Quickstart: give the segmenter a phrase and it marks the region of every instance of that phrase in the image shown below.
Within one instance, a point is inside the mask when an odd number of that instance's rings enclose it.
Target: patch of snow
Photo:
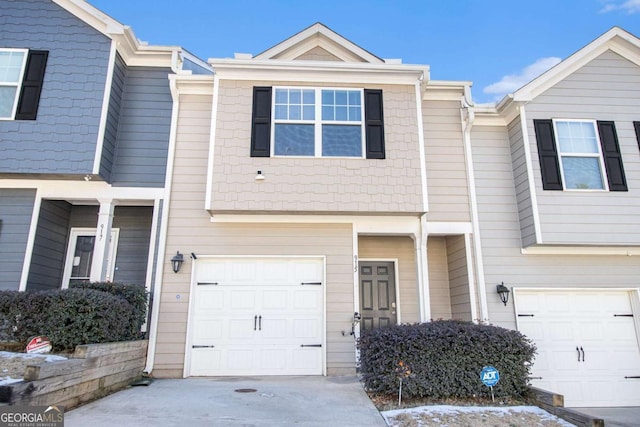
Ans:
[[[12,378],[9,376],[5,377],[0,377],[0,386],[4,385],[8,385],[14,383],[23,381],[23,379],[16,379]]]
[[[63,356],[49,354],[45,354],[41,353],[40,354],[34,353],[30,354],[26,353],[19,353],[3,351],[0,351],[0,358],[21,358],[25,359],[40,358],[45,358],[45,362],[51,362],[56,361],[67,360],[67,358]]]
[[[537,415],[545,419],[553,420],[566,427],[574,427],[574,425],[563,420],[551,414],[536,406],[518,406],[496,407],[470,406],[466,407],[449,405],[433,405],[431,406],[425,406],[403,409],[385,411],[381,412],[387,424],[391,425],[391,419],[402,414],[424,414],[435,418],[439,415],[455,415],[463,413],[493,413],[497,415],[504,415],[516,413],[527,413]]]

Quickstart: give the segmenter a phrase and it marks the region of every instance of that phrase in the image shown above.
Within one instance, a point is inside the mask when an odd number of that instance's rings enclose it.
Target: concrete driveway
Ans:
[[[620,407],[598,408],[590,407],[592,408],[569,408],[598,418],[604,419],[605,427],[636,427],[640,426],[640,407]]]
[[[266,377],[244,378],[200,378],[155,380],[151,385],[133,387],[73,410],[65,414],[66,427],[85,426],[97,427],[104,426],[182,426],[244,426],[358,426],[385,427],[386,423],[364,392],[360,383],[355,377]]]

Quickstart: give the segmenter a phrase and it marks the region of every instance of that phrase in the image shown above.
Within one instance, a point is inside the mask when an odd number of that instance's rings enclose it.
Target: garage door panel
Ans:
[[[532,385],[565,395],[565,406],[640,406],[640,380],[631,384],[623,376],[640,375],[640,351],[633,318],[627,316],[615,317],[614,314],[632,314],[629,293],[625,291],[575,291],[517,290],[515,300],[518,313],[533,314],[533,317],[518,317],[518,329],[534,341],[539,351],[532,369],[532,377],[541,379],[532,380]],[[584,350],[579,352],[576,347]]]
[[[244,259],[211,260],[199,261],[196,267],[196,281],[202,282],[206,279],[212,286],[196,286],[194,310],[192,316],[192,345],[215,345],[216,357],[204,356],[204,349],[196,348],[191,350],[190,375],[321,375],[323,371],[324,302],[323,263],[320,259],[263,259],[253,258],[248,260]],[[225,275],[216,278],[216,273]],[[314,345],[309,348],[300,345]]]

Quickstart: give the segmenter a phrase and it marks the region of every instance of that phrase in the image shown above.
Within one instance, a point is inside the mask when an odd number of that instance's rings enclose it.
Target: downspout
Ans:
[[[170,135],[168,152],[164,199],[157,256],[156,270],[156,274],[152,297],[152,307],[149,332],[149,340],[146,365],[144,371],[145,373],[150,374],[154,366],[157,337],[157,332],[159,320],[159,310],[161,297],[164,268],[164,261],[165,255],[169,213],[174,163],[179,107],[179,91],[177,87],[176,76],[170,75],[169,80],[170,90],[173,102],[171,120]],[[177,55],[177,51],[173,52]]]
[[[475,255],[475,270],[478,288],[477,292],[480,304],[480,319],[472,319],[478,321],[485,323],[489,321],[485,280],[479,222],[478,206],[477,201],[475,178],[473,163],[471,141],[471,131],[475,117],[473,103],[471,99],[470,86],[464,86],[464,94],[461,100],[461,121],[463,133],[465,156],[468,177],[469,199],[470,203],[473,235],[473,244]]]

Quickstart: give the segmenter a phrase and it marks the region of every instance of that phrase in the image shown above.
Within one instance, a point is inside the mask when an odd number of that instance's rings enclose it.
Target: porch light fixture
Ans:
[[[509,297],[510,290],[505,286],[503,282],[501,284],[497,285],[497,292],[501,300],[506,307]]]
[[[172,257],[171,262],[174,273],[178,273],[179,272],[184,261],[183,253],[182,255],[178,250],[176,254],[176,255]]]

